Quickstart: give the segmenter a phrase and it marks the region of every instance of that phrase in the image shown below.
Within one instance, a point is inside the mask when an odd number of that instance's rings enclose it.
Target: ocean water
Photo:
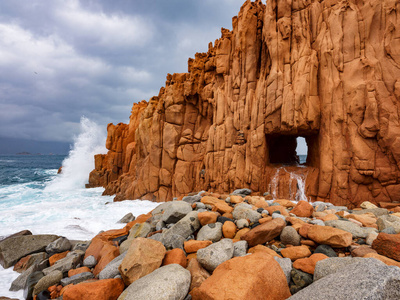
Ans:
[[[56,155],[0,155],[0,239],[19,231],[26,229],[30,230],[33,234],[56,234],[74,240],[89,240],[102,230],[117,229],[122,228],[125,224],[115,223],[126,214],[130,212],[137,216],[150,211],[159,204],[148,201],[135,200],[131,201],[113,202],[111,196],[101,196],[103,188],[86,189],[85,184],[88,180],[88,174],[94,167],[94,153],[106,153],[105,144],[105,130],[86,118],[81,119],[81,133],[75,140],[68,156]],[[23,299],[23,291],[13,292],[8,291],[12,282],[20,273],[13,272],[12,267],[4,270],[0,265],[0,296]],[[60,165],[64,166],[62,174],[56,174]]]

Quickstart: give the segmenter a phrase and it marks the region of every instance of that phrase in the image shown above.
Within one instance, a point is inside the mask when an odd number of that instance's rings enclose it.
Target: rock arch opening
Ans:
[[[307,166],[318,167],[319,163],[318,138],[318,134],[306,135],[302,136],[298,135],[266,135],[268,158],[268,164],[271,165],[278,165],[277,164],[293,166],[303,164]]]

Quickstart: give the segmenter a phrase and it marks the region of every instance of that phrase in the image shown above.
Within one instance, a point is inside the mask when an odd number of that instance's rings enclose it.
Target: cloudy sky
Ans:
[[[78,133],[80,117],[84,115],[106,128],[107,123],[128,122],[132,103],[156,95],[165,82],[166,73],[187,72],[187,59],[197,52],[207,51],[209,42],[219,38],[221,26],[231,29],[231,19],[238,13],[243,0],[60,0],[0,0],[0,137],[10,137],[43,141],[69,141]]]

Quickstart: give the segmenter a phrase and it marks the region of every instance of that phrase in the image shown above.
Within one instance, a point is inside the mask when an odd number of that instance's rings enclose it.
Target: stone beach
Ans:
[[[335,299],[398,299],[400,295],[400,233],[400,204],[389,209],[380,208],[369,202],[362,203],[362,208],[349,209],[335,206],[329,203],[300,201],[296,202],[284,199],[270,200],[271,196],[267,194],[262,196],[247,189],[244,193],[233,196],[206,192],[195,193],[162,204],[147,214],[138,216],[123,228],[101,232],[90,241],[76,241],[53,235],[33,235],[27,230],[11,236],[0,242],[0,262],[3,267],[12,267],[21,274],[12,284],[10,290],[24,289],[25,299],[183,299]]]

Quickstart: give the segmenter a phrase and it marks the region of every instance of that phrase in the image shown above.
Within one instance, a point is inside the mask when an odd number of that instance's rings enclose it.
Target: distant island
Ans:
[[[33,155],[29,152],[18,152],[20,153],[16,153],[16,155]]]

